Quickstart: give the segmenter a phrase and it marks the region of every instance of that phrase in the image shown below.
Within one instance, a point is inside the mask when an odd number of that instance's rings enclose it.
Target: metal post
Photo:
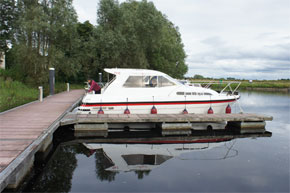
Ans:
[[[49,85],[50,89],[48,90],[50,90],[49,94],[52,95],[54,94],[54,90],[55,80],[55,69],[53,68],[49,68]]]
[[[0,67],[1,69],[5,69],[5,52],[0,52]]]
[[[39,88],[39,101],[42,102],[43,100],[43,87],[41,86],[37,87]]]
[[[99,83],[102,83],[102,73],[99,73]]]
[[[71,91],[70,90],[70,86],[69,83],[66,83],[67,87],[67,92]]]

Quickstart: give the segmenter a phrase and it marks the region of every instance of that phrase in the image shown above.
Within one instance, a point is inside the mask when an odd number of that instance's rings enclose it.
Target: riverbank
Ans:
[[[243,88],[243,90],[248,90],[252,91],[250,90],[257,91],[262,91],[273,92],[277,92],[290,93],[290,87],[288,88],[261,88],[257,87],[259,88],[245,87],[247,88]]]

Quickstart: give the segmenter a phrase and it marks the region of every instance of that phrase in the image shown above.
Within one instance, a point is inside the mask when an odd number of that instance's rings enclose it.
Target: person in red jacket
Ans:
[[[95,94],[100,94],[101,92],[101,88],[94,80],[90,79],[89,78],[88,82],[90,86],[90,90],[89,88],[88,92],[95,91]]]

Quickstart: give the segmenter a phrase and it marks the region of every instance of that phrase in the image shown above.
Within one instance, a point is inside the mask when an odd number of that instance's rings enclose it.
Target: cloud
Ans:
[[[254,38],[249,40],[249,44],[233,43],[218,36],[209,37],[200,41],[206,48],[201,51],[192,54],[188,56],[187,61],[189,68],[188,75],[201,73],[201,75],[209,77],[228,77],[258,79],[272,79],[289,78],[290,70],[290,39],[288,36],[280,35],[276,33],[270,33],[266,34],[259,34]]]
[[[99,1],[100,0],[73,0],[73,4],[76,11],[78,15],[78,20],[81,22],[87,21],[87,19],[91,23],[95,25],[96,25],[96,19],[97,9],[97,5]]]

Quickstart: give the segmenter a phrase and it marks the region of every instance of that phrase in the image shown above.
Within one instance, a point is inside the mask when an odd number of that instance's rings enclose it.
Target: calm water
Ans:
[[[79,143],[64,143],[58,147],[40,174],[36,175],[23,191],[32,192],[289,192],[289,169],[290,114],[290,98],[289,94],[252,92],[243,92],[240,104],[245,112],[260,113],[274,116],[274,120],[266,124],[266,130],[272,132],[272,136],[265,137],[249,136],[244,138],[228,139],[225,142],[165,145],[137,145],[115,144],[96,144],[90,149]],[[233,111],[240,109],[236,106]]]

